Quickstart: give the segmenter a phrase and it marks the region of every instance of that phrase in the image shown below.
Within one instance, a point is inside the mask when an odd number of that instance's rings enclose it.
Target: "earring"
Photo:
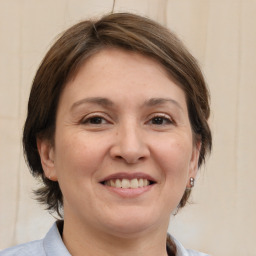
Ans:
[[[190,186],[191,188],[194,187],[195,180],[192,176],[190,179]]]

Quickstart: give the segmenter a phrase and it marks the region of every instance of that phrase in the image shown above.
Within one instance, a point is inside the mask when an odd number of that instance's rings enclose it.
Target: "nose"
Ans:
[[[146,142],[146,136],[140,128],[134,125],[130,124],[126,124],[119,127],[116,132],[115,137],[115,141],[113,145],[110,150],[110,154],[113,159],[121,160],[127,163],[128,164],[134,164],[142,161],[149,157],[150,153],[149,147],[148,146]]]

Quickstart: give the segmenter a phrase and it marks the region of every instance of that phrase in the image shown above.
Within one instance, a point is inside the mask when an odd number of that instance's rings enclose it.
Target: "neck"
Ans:
[[[123,256],[167,256],[166,247],[166,236],[167,228],[166,226],[163,233],[163,229],[158,227],[157,229],[145,230],[139,233],[133,234],[113,234],[107,233],[101,230],[96,230],[89,225],[85,225],[80,223],[75,223],[65,219],[64,223],[63,234],[63,241],[72,256],[102,256],[100,255],[109,256],[116,256],[114,255]]]

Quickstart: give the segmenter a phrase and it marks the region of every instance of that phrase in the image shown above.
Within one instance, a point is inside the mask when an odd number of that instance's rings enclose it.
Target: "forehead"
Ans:
[[[157,60],[134,52],[113,48],[106,48],[89,57],[81,66],[76,74],[67,84],[64,89],[64,94],[67,94],[67,90],[69,95],[77,94],[78,99],[79,97],[79,93],[84,96],[91,97],[96,96],[92,94],[97,93],[99,97],[106,97],[106,95],[117,97],[122,94],[131,96],[130,100],[135,98],[136,95],[144,94],[145,97],[163,98],[163,96],[167,97],[173,95],[173,94],[184,99],[184,92],[176,82],[172,79],[163,66]]]

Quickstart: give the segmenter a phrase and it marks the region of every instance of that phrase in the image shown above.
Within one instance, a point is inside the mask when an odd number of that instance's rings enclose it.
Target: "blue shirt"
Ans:
[[[0,256],[71,256],[71,255],[65,246],[63,242],[56,222],[51,228],[46,235],[44,239],[38,240],[23,244],[12,247],[2,251],[0,251]],[[190,250],[186,250],[179,242],[172,237],[172,239],[175,243],[177,248],[177,256],[209,256],[209,255],[202,253]]]

